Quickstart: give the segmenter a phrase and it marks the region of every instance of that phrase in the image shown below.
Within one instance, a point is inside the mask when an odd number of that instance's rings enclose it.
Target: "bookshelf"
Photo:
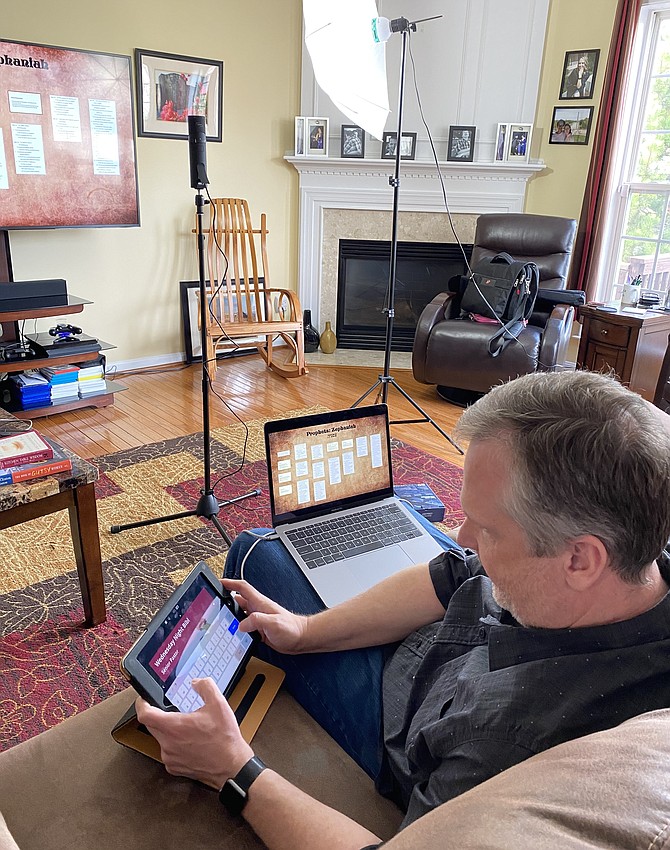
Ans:
[[[24,411],[20,410],[12,411],[13,415],[21,419],[32,419],[89,407],[101,408],[113,404],[113,395],[127,388],[119,382],[107,380],[105,391],[84,398]],[[15,311],[0,311],[0,323],[17,323],[25,319],[47,318],[74,314],[82,312],[85,306],[93,302],[71,295],[67,295],[67,304],[47,307],[37,307]],[[0,374],[18,373],[43,367],[67,364],[74,359],[72,353],[59,357],[37,358],[21,361],[0,362]],[[83,362],[96,359],[100,351],[76,354],[76,362]],[[100,342],[104,350],[114,347],[109,344]],[[18,338],[18,326],[14,338]]]

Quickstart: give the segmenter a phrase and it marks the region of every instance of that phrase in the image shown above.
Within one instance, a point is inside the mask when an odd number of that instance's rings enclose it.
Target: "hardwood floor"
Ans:
[[[185,367],[175,367],[116,376],[129,389],[116,395],[114,405],[99,409],[86,409],[37,419],[34,424],[40,432],[57,440],[81,456],[90,458],[202,430],[202,376],[200,364]],[[211,407],[211,426],[216,427],[234,423],[236,414],[243,420],[273,416],[288,410],[320,404],[332,409],[349,408],[377,379],[380,369],[336,366],[311,366],[309,374],[300,378],[287,380],[268,370],[258,356],[252,355],[220,362],[213,382],[214,392]],[[449,435],[462,411],[438,398],[434,387],[414,382],[411,371],[397,370],[392,377]],[[430,423],[392,425],[392,435],[423,450],[462,466],[462,457]],[[391,419],[410,419],[419,416],[397,390],[390,386],[388,397]],[[366,399],[371,403],[375,402],[376,391]]]

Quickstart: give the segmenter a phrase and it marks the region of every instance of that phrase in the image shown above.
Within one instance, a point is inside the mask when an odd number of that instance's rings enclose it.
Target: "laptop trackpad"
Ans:
[[[387,577],[411,565],[414,561],[398,546],[378,550],[358,556],[348,561],[347,566],[355,577],[355,581],[362,584],[362,589],[367,589]]]

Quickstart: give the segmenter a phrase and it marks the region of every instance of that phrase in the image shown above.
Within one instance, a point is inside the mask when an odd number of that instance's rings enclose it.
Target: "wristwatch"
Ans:
[[[227,809],[231,815],[236,816],[240,815],[247,802],[249,788],[266,767],[260,758],[254,756],[245,764],[235,777],[227,780],[219,793],[219,800]]]

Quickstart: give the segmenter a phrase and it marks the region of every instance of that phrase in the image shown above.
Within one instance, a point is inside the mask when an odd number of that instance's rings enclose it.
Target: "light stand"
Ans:
[[[393,189],[391,251],[388,291],[388,305],[384,310],[387,314],[383,373],[378,379],[351,407],[357,406],[379,387],[381,402],[387,404],[389,386],[393,387],[422,415],[420,419],[394,420],[391,424],[429,423],[463,456],[464,451],[410,396],[395,380],[390,374],[391,347],[393,331],[398,238],[397,233],[399,198],[402,127],[407,42],[409,31],[416,31],[416,22],[411,22],[404,18],[390,20],[390,32],[401,32],[402,39],[398,106],[398,114],[394,174],[388,180]]]
[[[204,116],[188,116],[191,177],[191,186],[198,191],[195,197],[199,276],[200,320],[201,349],[202,353],[202,403],[204,479],[200,497],[195,509],[152,519],[121,525],[113,525],[110,529],[110,533],[118,533],[122,531],[193,516],[206,518],[213,524],[228,546],[233,542],[217,517],[220,509],[250,497],[260,495],[262,490],[257,488],[245,494],[220,502],[216,498],[211,483],[211,444],[210,421],[210,380],[207,357],[207,297],[205,281],[205,252],[203,226],[203,203],[202,190],[209,182],[206,174],[205,155],[206,129]]]

